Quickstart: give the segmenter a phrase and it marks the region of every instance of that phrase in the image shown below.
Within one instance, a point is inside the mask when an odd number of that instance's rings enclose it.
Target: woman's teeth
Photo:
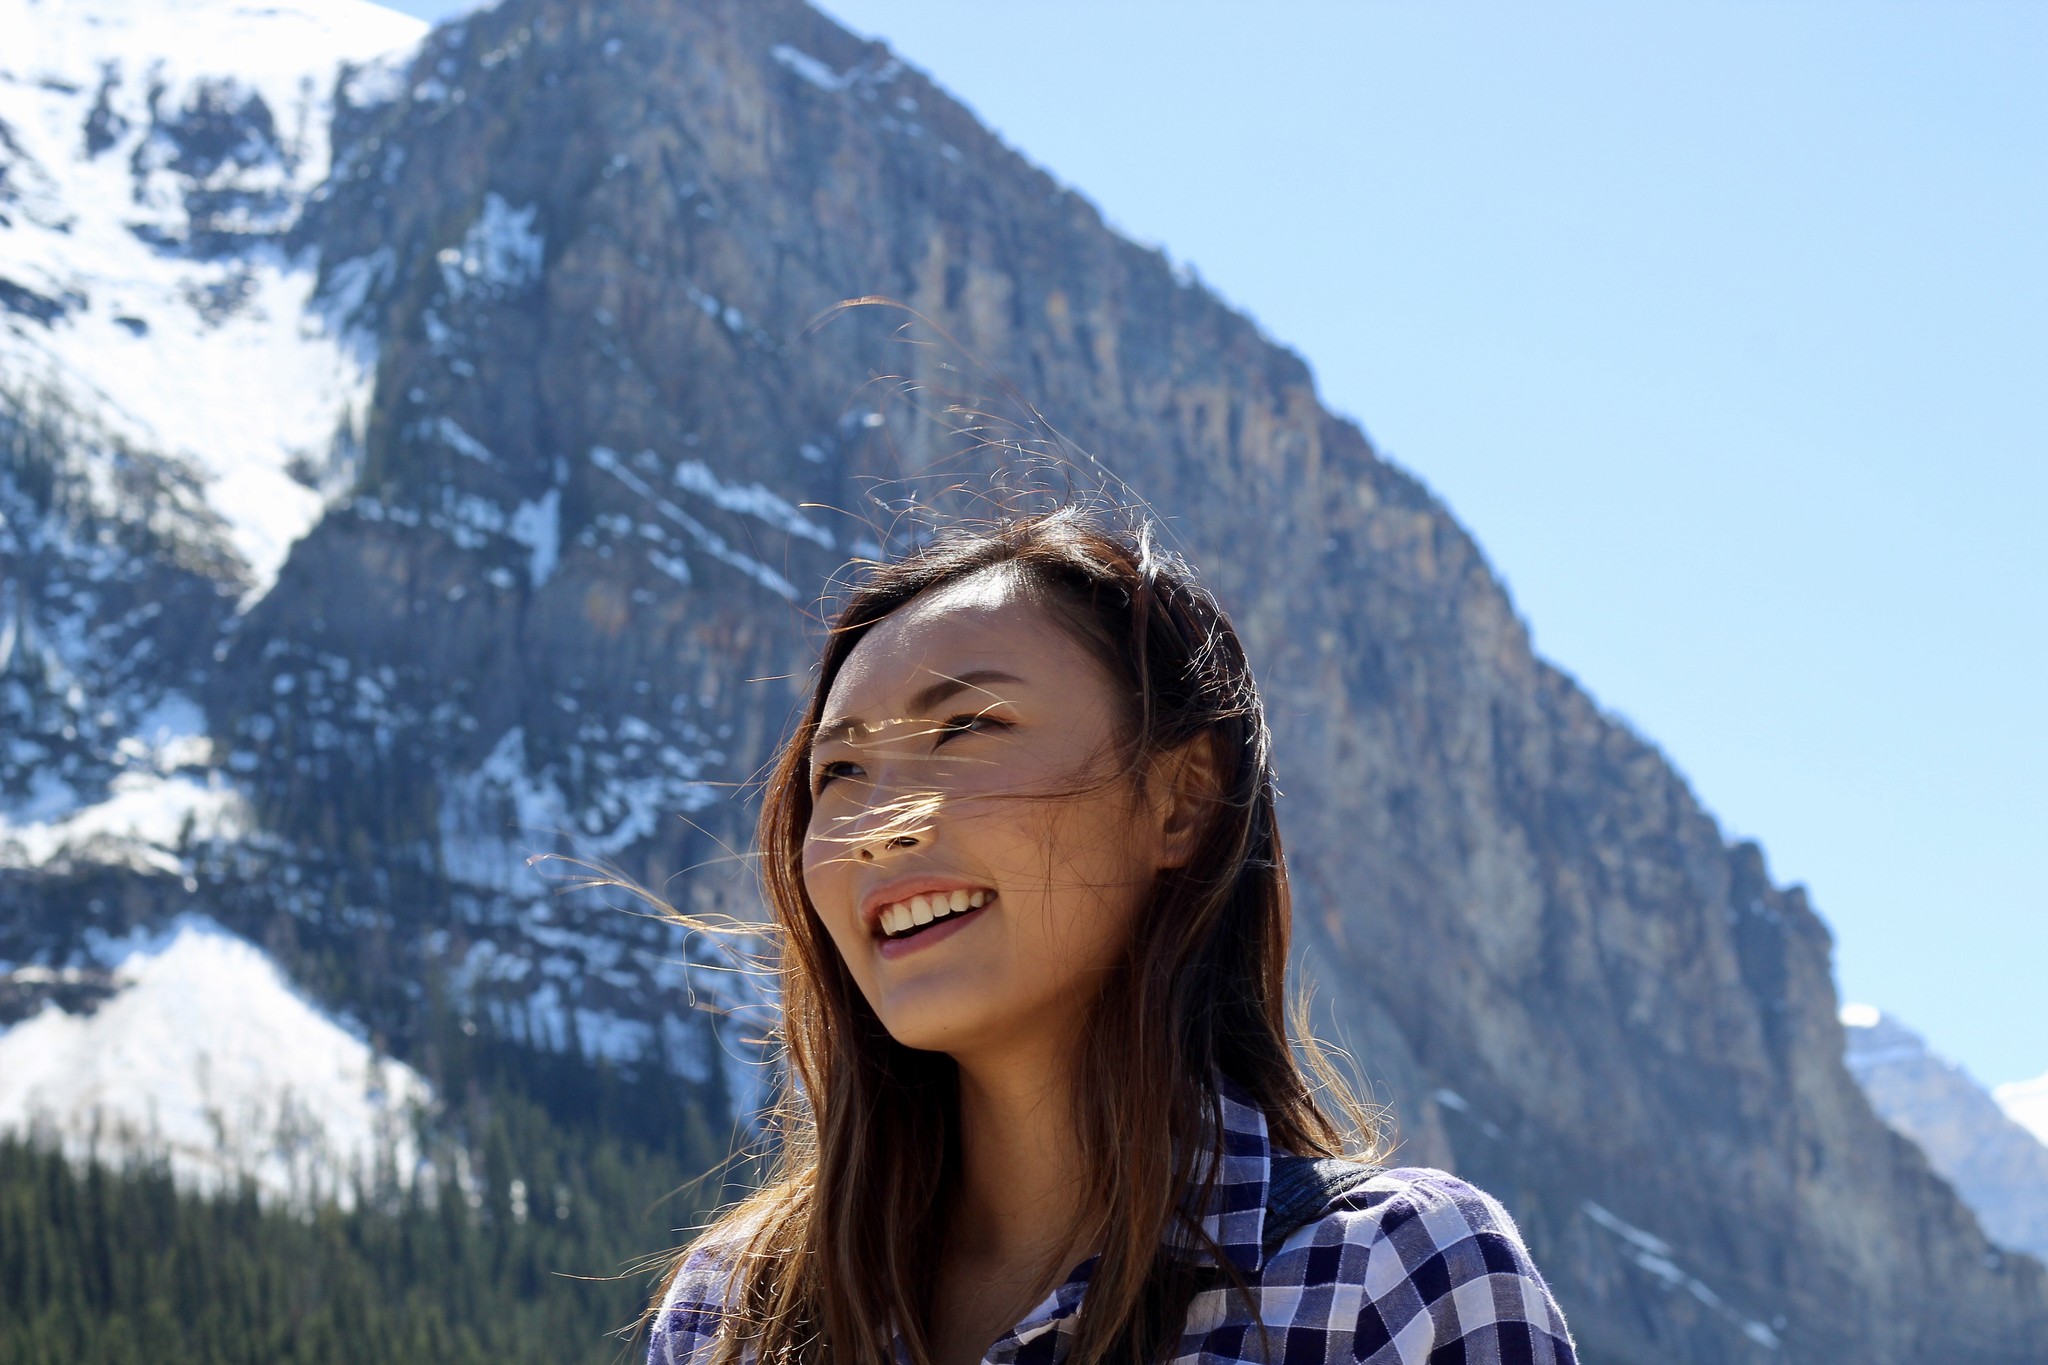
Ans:
[[[994,897],[994,892],[978,889],[930,893],[889,905],[881,913],[879,922],[885,936],[894,937],[905,935],[945,917],[981,907]]]

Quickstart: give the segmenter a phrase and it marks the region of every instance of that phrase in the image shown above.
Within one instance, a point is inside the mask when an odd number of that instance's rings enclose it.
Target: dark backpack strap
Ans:
[[[1262,1262],[1270,1258],[1293,1233],[1322,1216],[1343,1196],[1380,1174],[1380,1168],[1334,1158],[1276,1155],[1271,1158],[1261,1251]]]

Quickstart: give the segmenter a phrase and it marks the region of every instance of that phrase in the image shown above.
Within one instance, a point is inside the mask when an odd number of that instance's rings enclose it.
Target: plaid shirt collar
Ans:
[[[1219,1078],[1217,1089],[1221,1135],[1211,1148],[1212,1158],[1221,1162],[1199,1225],[1239,1272],[1248,1277],[1258,1274],[1264,1265],[1261,1253],[1272,1156],[1265,1114],[1228,1078]],[[1202,1260],[1213,1260],[1205,1247],[1196,1250]]]
[[[1221,1137],[1209,1150],[1221,1164],[1198,1224],[1241,1275],[1254,1278],[1263,1267],[1262,1246],[1272,1153],[1264,1114],[1230,1081],[1220,1078],[1217,1090]],[[1009,1331],[991,1350],[989,1359],[1003,1359],[1066,1322],[1077,1313],[1100,1257],[1090,1257],[1074,1268],[1062,1284]],[[1215,1264],[1207,1246],[1184,1234],[1179,1236],[1199,1262]],[[1208,1168],[1197,1167],[1197,1186]]]

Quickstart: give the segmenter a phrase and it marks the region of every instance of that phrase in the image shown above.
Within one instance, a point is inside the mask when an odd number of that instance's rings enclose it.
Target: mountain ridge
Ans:
[[[1871,1008],[1851,1005],[1841,1011],[1849,1042],[1845,1062],[1885,1122],[1913,1140],[1976,1213],[1986,1231],[1999,1245],[2048,1262],[2048,1147],[1999,1092],[1988,1092],[1959,1068],[1933,1051],[1922,1037],[1895,1018]]]

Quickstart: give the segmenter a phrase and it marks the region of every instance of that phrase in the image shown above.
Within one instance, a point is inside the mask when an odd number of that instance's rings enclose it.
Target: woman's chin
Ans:
[[[976,1044],[988,1035],[980,1021],[941,1016],[935,1011],[918,1010],[910,1016],[884,1020],[891,1035],[900,1045],[915,1051],[947,1053],[957,1056],[978,1050]]]
[[[977,998],[974,992],[962,991],[959,998],[947,999],[936,991],[914,1002],[900,1001],[880,1012],[884,1024],[897,1043],[912,1050],[950,1054],[958,1058],[983,1053],[1006,1042],[1013,1047],[1022,1031],[1020,1022],[990,1011],[986,995]]]

